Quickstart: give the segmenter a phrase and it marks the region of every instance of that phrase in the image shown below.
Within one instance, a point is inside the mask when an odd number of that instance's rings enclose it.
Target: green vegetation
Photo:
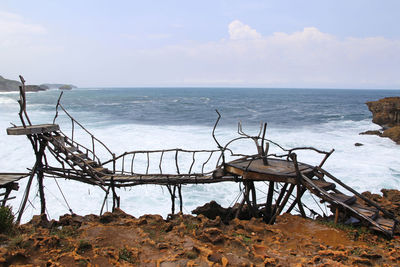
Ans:
[[[189,234],[193,233],[193,230],[197,230],[198,228],[198,224],[199,223],[195,222],[189,220],[185,220],[184,222],[185,228],[185,234]]]
[[[250,245],[252,240],[251,241],[251,237],[249,237],[243,234],[233,233],[232,235],[240,238],[247,246]]]
[[[13,234],[15,231],[14,215],[13,215],[11,207],[5,206],[7,207],[0,207],[0,233],[5,234]]]
[[[119,251],[119,259],[130,263],[134,263],[136,261],[134,261],[132,252],[125,247],[123,248]]]
[[[64,239],[68,237],[73,237],[77,236],[78,233],[77,228],[79,227],[68,226],[64,226],[59,228],[54,228],[51,230],[51,234],[53,235],[57,235],[60,239]]]
[[[8,248],[10,249],[23,248],[23,249],[27,248],[31,246],[33,242],[28,240],[24,240],[24,239],[22,235],[18,235],[13,238],[12,238],[8,244]]]
[[[365,227],[359,226],[347,225],[340,223],[336,223],[336,224],[332,221],[321,221],[317,220],[318,223],[325,225],[329,227],[341,230],[347,232],[348,237],[354,240],[358,240],[359,237],[363,235],[369,234],[371,233],[369,229]]]

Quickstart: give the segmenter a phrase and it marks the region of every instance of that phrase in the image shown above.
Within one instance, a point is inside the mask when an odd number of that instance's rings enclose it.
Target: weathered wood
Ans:
[[[391,213],[384,209],[376,203],[367,198],[352,188],[348,186],[338,179],[331,174],[319,167],[315,168],[320,172],[321,172],[337,183],[341,186],[357,196],[370,205],[373,206],[390,218],[396,220],[394,221],[398,222],[395,216]]]
[[[272,217],[269,222],[269,224],[273,224],[275,221],[276,217],[280,215],[280,214],[283,210],[291,195],[295,187],[295,185],[293,184],[291,184],[282,202],[278,208],[276,212]]]
[[[336,207],[335,212],[334,224],[337,224],[338,223],[339,215],[339,209],[340,208]]]
[[[348,205],[350,205],[356,202],[356,197],[354,196],[348,196],[341,193],[330,193],[330,194],[333,198],[342,202]]]
[[[312,185],[315,189],[315,190],[319,192],[321,197],[322,197],[326,200],[340,205],[359,217],[367,221],[374,226],[380,231],[385,234],[392,236],[393,232],[386,229],[379,224],[375,221],[368,217],[358,212],[348,204],[342,202],[336,198],[335,198],[324,190],[316,186],[311,179],[303,175],[302,174],[302,179],[303,177],[304,181]]]
[[[15,127],[11,127],[7,128],[7,134],[10,135],[30,135],[47,133],[54,132],[59,130],[59,125],[55,124],[39,124],[41,125],[36,125],[26,126],[26,128],[22,126]]]
[[[272,178],[274,177],[290,179],[296,177],[296,170],[292,162],[286,160],[278,159],[269,159],[268,165],[264,165],[262,159],[238,159],[225,164],[225,168],[230,172],[235,174],[240,175],[247,173],[251,173],[258,174],[251,177],[247,176],[252,179],[258,179],[263,180],[263,177]],[[303,163],[299,163],[299,170],[305,173],[312,173],[313,167],[309,165]]]
[[[6,187],[9,184],[17,181],[21,179],[30,175],[29,173],[0,173],[0,188]]]
[[[272,206],[273,197],[274,189],[274,182],[270,180],[269,185],[267,197],[265,209],[267,215],[271,216]]]

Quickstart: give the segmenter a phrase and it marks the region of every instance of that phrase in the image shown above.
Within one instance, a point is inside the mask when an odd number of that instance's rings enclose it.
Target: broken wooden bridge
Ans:
[[[261,217],[268,223],[274,223],[279,213],[297,210],[303,217],[307,217],[305,209],[309,210],[311,215],[328,216],[321,208],[322,214],[308,208],[301,200],[307,190],[322,203],[328,203],[336,222],[351,222],[365,225],[388,236],[392,236],[397,222],[395,216],[342,182],[321,167],[334,151],[326,152],[310,147],[286,149],[271,140],[265,138],[267,124],[263,124],[257,136],[250,136],[243,131],[240,122],[238,126],[238,137],[221,146],[215,135],[216,128],[221,117],[219,113],[212,134],[217,146],[216,150],[197,150],[169,149],[126,152],[117,156],[102,142],[71,116],[61,103],[61,94],[56,106],[56,114],[52,124],[32,125],[26,111],[26,102],[24,81],[21,76],[22,85],[20,89],[20,110],[19,115],[22,125],[8,128],[6,132],[10,135],[26,135],[32,145],[36,158],[35,164],[31,171],[18,216],[19,222],[29,196],[30,187],[35,176],[38,180],[42,215],[46,210],[43,186],[44,178],[48,176],[73,180],[97,186],[104,190],[105,196],[101,214],[108,196],[112,194],[113,208],[120,206],[120,200],[116,189],[146,184],[153,184],[166,186],[171,196],[173,214],[175,210],[175,200],[179,198],[179,207],[182,212],[182,186],[186,184],[201,184],[227,182],[243,183],[242,200],[237,203],[239,212],[246,206],[253,217]],[[258,152],[253,155],[236,154],[230,148],[233,143],[240,140],[249,140],[255,143]],[[324,157],[318,166],[313,166],[297,161],[296,151],[309,150],[320,154]],[[71,121],[71,134],[64,133],[56,123],[60,111]],[[256,188],[257,182],[269,184],[265,203],[257,203]],[[86,135],[89,144],[84,145],[76,141],[77,129],[81,130],[79,136]],[[269,154],[269,145],[278,147],[283,154]],[[53,156],[55,164],[48,163],[47,155]],[[103,151],[100,158],[98,151]],[[107,155],[108,159],[102,160]],[[143,166],[139,171],[138,166]]]

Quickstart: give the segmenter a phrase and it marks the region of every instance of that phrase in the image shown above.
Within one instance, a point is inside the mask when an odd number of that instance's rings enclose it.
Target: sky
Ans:
[[[50,0],[0,0],[0,76],[16,80],[21,73],[30,84],[50,83],[70,83],[83,87],[190,86],[294,88],[351,88],[400,89],[400,0],[284,0],[280,1],[232,0],[175,1],[81,0],[58,1]]]

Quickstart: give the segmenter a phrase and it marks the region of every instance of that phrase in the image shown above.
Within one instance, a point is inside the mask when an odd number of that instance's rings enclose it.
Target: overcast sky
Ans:
[[[225,86],[258,87],[345,88],[400,88],[400,1],[344,0],[237,1],[233,0],[172,1],[84,0],[55,1],[51,0],[0,0],[0,75],[15,80],[21,73],[29,83],[59,82],[75,84],[82,87],[139,86]]]

